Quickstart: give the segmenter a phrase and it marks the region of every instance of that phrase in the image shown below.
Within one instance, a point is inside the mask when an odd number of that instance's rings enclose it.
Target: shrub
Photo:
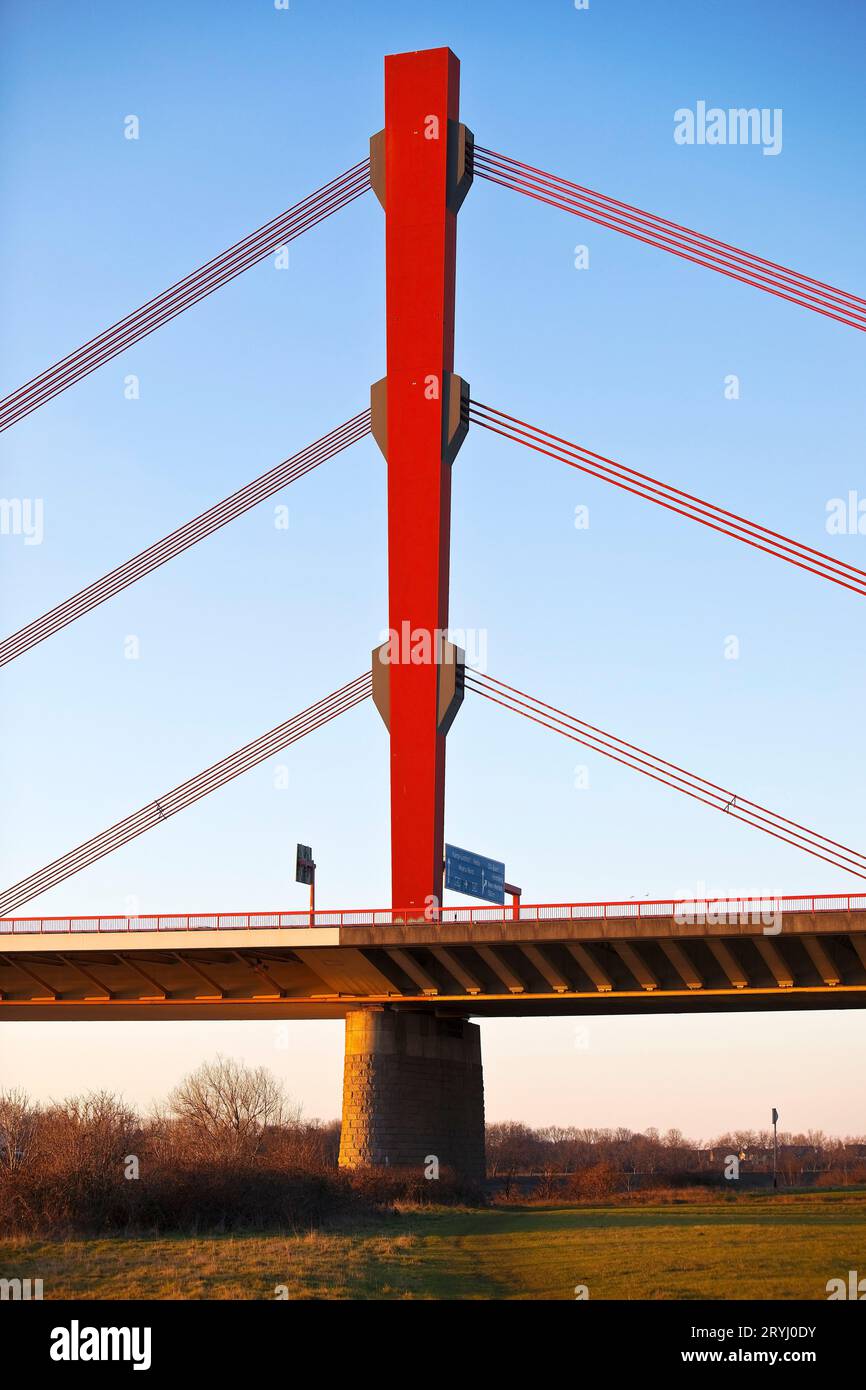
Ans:
[[[605,1200],[624,1185],[622,1177],[609,1163],[601,1162],[574,1173],[570,1175],[562,1190],[562,1195],[578,1200],[596,1202]]]

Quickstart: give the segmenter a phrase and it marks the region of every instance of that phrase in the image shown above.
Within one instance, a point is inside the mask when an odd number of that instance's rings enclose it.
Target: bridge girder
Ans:
[[[674,918],[597,920],[564,919],[433,924],[421,921],[362,927],[11,934],[0,944],[0,1019],[336,1018],[362,1007],[418,1008],[463,1016],[528,1016],[866,1007],[866,911],[785,913],[778,932],[770,934],[750,922],[734,925],[683,923]]]

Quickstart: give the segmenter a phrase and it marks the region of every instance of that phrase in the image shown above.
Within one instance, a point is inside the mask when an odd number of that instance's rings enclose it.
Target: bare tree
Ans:
[[[38,1134],[41,1156],[48,1165],[64,1167],[71,1172],[109,1178],[120,1172],[125,1158],[139,1149],[142,1132],[141,1120],[134,1110],[121,1098],[106,1091],[97,1091],[50,1104],[42,1113]]]
[[[215,1061],[204,1063],[171,1092],[168,1103],[170,1112],[183,1127],[194,1149],[210,1157],[253,1157],[260,1152],[267,1128],[299,1123],[302,1108],[287,1101],[281,1082],[263,1067],[252,1069],[234,1060],[218,1056]]]
[[[33,1149],[36,1135],[39,1112],[22,1089],[17,1088],[0,1092],[0,1166],[10,1172],[17,1171],[25,1166]]]

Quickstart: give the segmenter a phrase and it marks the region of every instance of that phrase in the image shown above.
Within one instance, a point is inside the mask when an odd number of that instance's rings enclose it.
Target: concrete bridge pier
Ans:
[[[347,1014],[340,1165],[346,1167],[385,1166],[423,1171],[435,1156],[441,1170],[450,1169],[469,1180],[482,1180],[485,1172],[483,1080],[479,1027],[461,1018],[441,1018],[430,1012],[396,1010],[387,1007],[357,1010]]]

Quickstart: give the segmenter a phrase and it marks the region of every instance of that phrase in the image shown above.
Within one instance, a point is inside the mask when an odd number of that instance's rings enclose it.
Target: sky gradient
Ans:
[[[861,290],[864,13],[848,3],[601,3],[478,4],[226,3],[66,6],[37,1],[4,9],[2,55],[2,389],[8,391],[363,156],[382,121],[382,54],[448,43],[462,61],[462,114],[480,142],[853,291]],[[475,428],[453,469],[451,624],[483,634],[488,672],[851,845],[866,842],[861,737],[866,660],[858,598]],[[827,503],[853,489],[865,495],[861,334],[478,179],[459,214],[456,368],[480,399],[862,566],[866,536],[826,534]],[[375,444],[367,439],[36,649],[0,673],[2,882],[11,883],[363,671],[386,622],[385,470]],[[4,635],[358,411],[384,368],[383,216],[370,194],[292,245],[288,271],[266,260],[0,437],[2,496],[43,499],[44,542],[0,535]],[[854,891],[857,881],[472,698],[449,733],[446,838],[501,859],[530,902],[740,892]],[[690,1135],[765,1124],[773,1103],[789,1129],[866,1130],[861,1066],[866,1020],[858,1012],[594,1021],[588,1047],[576,1047],[574,1020],[484,1023],[488,1115],[558,1123],[677,1126]],[[388,901],[387,740],[372,706],[365,705],[27,906],[33,914],[268,908],[303,904],[305,889],[293,883],[295,841],[314,846],[322,906],[379,905]],[[289,1048],[268,1024],[4,1025],[0,1032],[0,1080],[48,1096],[107,1084],[144,1103],[216,1050],[270,1063],[312,1115],[339,1112],[341,1025],[291,1024]],[[783,110],[783,148],[684,146],[674,141],[675,111],[701,102]],[[127,115],[139,116],[140,139],[123,138]],[[289,506],[289,529],[274,527],[276,504]],[[128,374],[139,377],[140,399],[124,399]],[[740,399],[725,399],[728,374],[740,377]],[[574,528],[575,507],[589,507],[589,529]],[[589,270],[574,268],[579,244],[589,246]],[[139,660],[123,657],[129,635],[140,640]]]

